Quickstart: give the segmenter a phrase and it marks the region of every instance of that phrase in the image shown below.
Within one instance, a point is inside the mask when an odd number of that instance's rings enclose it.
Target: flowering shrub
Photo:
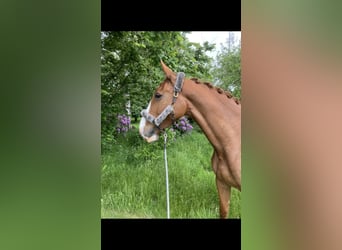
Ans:
[[[184,116],[182,117],[175,123],[174,128],[179,131],[180,131],[181,134],[187,133],[192,131],[193,127],[190,123],[188,119]]]
[[[123,115],[119,115],[117,116],[118,120],[118,124],[116,128],[116,132],[119,134],[122,133],[124,134],[129,130],[131,122],[130,117],[125,115],[124,113]]]

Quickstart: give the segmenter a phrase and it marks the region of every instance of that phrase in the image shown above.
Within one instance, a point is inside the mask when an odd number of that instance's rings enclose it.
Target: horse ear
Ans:
[[[169,67],[165,65],[163,61],[161,59],[161,65],[163,70],[166,77],[172,81],[170,82],[174,82],[176,79],[176,73],[172,71]]]

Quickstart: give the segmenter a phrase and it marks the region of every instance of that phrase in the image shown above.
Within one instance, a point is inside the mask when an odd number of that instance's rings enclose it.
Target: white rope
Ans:
[[[164,135],[164,157],[165,163],[166,179],[166,191],[167,207],[167,216],[168,220],[170,218],[170,214],[169,199],[169,191],[168,176],[168,172],[167,155],[166,149],[167,139],[167,134],[165,130]]]

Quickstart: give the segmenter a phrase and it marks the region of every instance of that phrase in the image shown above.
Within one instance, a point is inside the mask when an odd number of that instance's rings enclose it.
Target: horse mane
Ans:
[[[231,92],[224,90],[222,88],[215,86],[214,87],[211,83],[207,82],[202,82],[198,80],[200,79],[196,78],[191,78],[190,80],[194,81],[197,84],[202,84],[206,85],[209,89],[214,89],[212,88],[216,89],[216,91],[220,94],[225,94],[229,99],[233,98],[233,99],[238,106],[241,103],[239,99],[238,98],[233,96]]]

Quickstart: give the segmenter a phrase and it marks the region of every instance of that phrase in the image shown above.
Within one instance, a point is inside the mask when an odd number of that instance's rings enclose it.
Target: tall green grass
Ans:
[[[157,142],[149,144],[142,140],[136,128],[120,137],[110,150],[102,154],[101,207],[101,218],[166,218],[166,191],[165,170],[163,154],[163,137]],[[194,130],[188,134],[169,140],[167,149],[170,205],[170,218],[218,218],[219,210],[219,202],[215,182],[215,177],[211,167],[210,161],[213,150],[206,138],[200,131]],[[232,188],[230,218],[240,218],[240,192]]]

